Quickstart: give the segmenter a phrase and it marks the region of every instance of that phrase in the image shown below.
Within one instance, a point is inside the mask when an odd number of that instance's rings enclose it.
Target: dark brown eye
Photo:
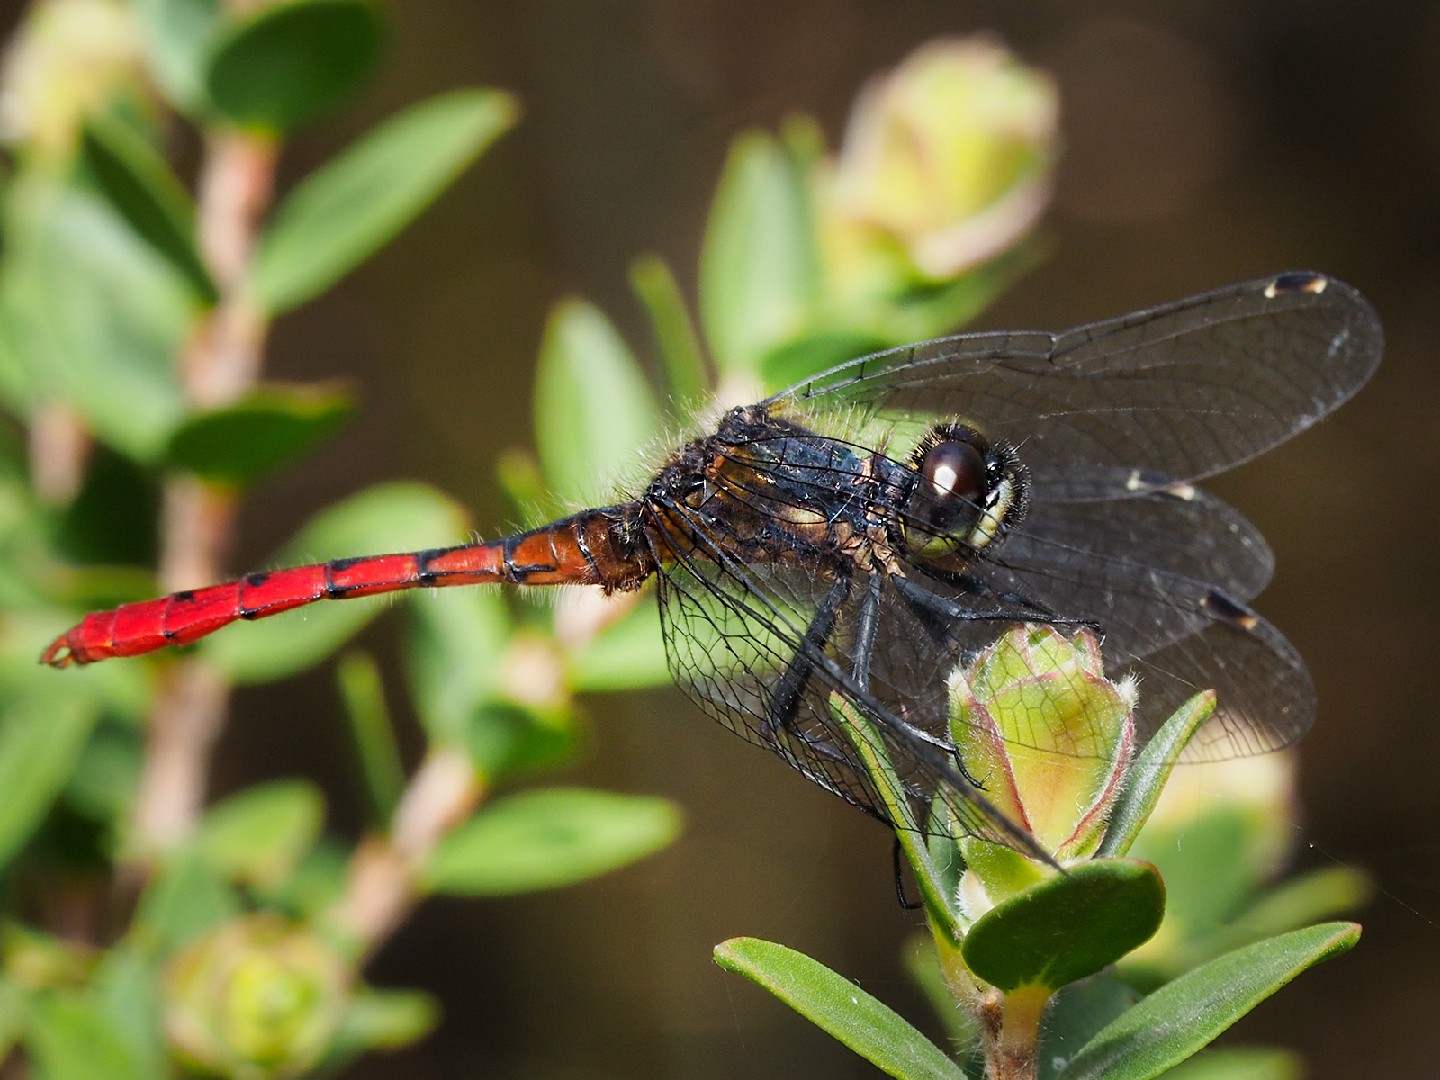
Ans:
[[[957,502],[973,506],[981,503],[986,487],[986,463],[980,450],[968,442],[947,440],[938,443],[925,452],[920,464],[921,475],[928,489],[926,494],[939,507],[954,507]]]

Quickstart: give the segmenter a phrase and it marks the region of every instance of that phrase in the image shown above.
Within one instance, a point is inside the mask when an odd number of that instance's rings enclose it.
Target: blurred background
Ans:
[[[1319,721],[1301,749],[1301,817],[1292,823],[1300,865],[1353,862],[1371,869],[1383,891],[1360,916],[1366,933],[1355,952],[1308,973],[1226,1037],[1294,1047],[1318,1078],[1429,1074],[1440,1044],[1432,1019],[1440,1009],[1440,711],[1435,702],[1437,468],[1440,460],[1433,351],[1440,343],[1440,10],[1426,4],[1030,3],[701,0],[547,0],[523,5],[460,0],[412,0],[392,6],[392,59],[360,105],[290,145],[281,181],[301,175],[403,105],[454,85],[494,85],[517,94],[524,119],[414,227],[330,294],[276,324],[269,369],[275,378],[355,380],[365,397],[358,423],[306,466],[268,483],[246,507],[235,569],[259,564],[315,508],[381,479],[424,478],[467,502],[486,536],[513,526],[493,476],[498,455],[531,439],[534,362],[547,309],[567,293],[597,301],[639,347],[645,326],[625,281],[631,258],[651,249],[665,256],[690,294],[706,210],[731,138],[807,111],[836,144],[857,89],[930,38],[988,31],[1058,81],[1063,141],[1054,206],[1041,230],[1049,255],[980,318],[977,328],[1061,328],[1283,269],[1320,269],[1356,284],[1378,308],[1390,342],[1376,381],[1325,425],[1210,486],[1252,516],[1277,551],[1278,574],[1258,605],[1301,649],[1319,686]],[[701,718],[676,690],[593,702],[588,752],[566,780],[673,797],[687,809],[687,834],[659,857],[581,887],[508,901],[429,900],[370,966],[373,983],[428,987],[446,1003],[439,1031],[410,1050],[361,1061],[354,1077],[867,1077],[875,1071],[759,990],[714,968],[711,947],[737,933],[784,941],[842,972],[919,1023],[928,1012],[899,966],[900,945],[920,921],[895,905],[887,832]],[[242,694],[217,759],[217,794],[277,775],[326,777],[342,831],[351,779],[332,674],[326,671]],[[366,640],[382,652],[392,629],[381,619]]]

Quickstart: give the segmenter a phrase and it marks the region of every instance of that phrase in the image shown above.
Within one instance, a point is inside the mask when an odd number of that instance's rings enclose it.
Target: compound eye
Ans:
[[[974,506],[981,504],[986,487],[986,464],[982,453],[973,444],[952,439],[938,443],[924,454],[920,470],[929,495],[939,507],[954,507],[958,502]]]

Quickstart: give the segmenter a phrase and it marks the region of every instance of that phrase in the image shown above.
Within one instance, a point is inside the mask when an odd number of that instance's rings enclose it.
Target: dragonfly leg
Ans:
[[[765,734],[772,739],[781,730],[794,732],[794,725],[804,693],[815,667],[815,657],[823,654],[824,649],[834,631],[839,611],[850,591],[851,579],[847,576],[841,576],[818,607],[814,618],[807,629],[801,644],[791,659],[776,686],[768,706]]]
[[[857,685],[864,690],[869,690],[870,666],[878,628],[883,582],[879,574],[871,574],[861,603],[856,626],[852,675]]]

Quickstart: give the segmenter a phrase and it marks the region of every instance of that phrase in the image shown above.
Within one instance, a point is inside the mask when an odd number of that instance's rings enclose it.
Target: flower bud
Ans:
[[[169,1040],[183,1059],[201,1071],[248,1080],[269,1080],[300,1075],[316,1063],[331,1043],[348,1001],[350,973],[342,958],[314,933],[274,915],[260,914],[234,920],[198,938],[171,960],[167,974],[164,1019]]]
[[[1135,683],[1105,680],[1099,644],[1094,632],[1083,628],[1069,639],[1048,625],[1013,628],[950,679],[952,738],[966,769],[982,786],[985,797],[1062,862],[1089,856],[1101,841],[1109,811],[1134,750]],[[966,845],[966,860],[978,868],[989,853],[977,842]]]
[[[838,159],[818,174],[817,203],[824,260],[840,300],[892,296],[911,287],[945,282],[1011,248],[1034,224],[1048,203],[1057,140],[1058,110],[1056,90],[1048,76],[1025,66],[992,38],[938,40],[919,49],[890,74],[874,81],[856,102]]]

